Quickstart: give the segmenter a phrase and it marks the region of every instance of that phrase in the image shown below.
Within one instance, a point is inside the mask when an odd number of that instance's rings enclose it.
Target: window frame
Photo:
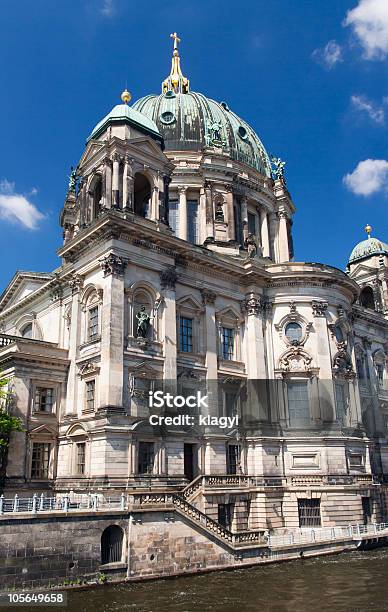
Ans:
[[[179,314],[179,352],[187,354],[192,354],[194,351],[194,324],[195,322],[194,317],[190,317],[184,314]],[[190,334],[186,334],[188,338],[187,342],[184,342],[185,334],[184,336],[183,331],[188,331],[186,330],[190,330]],[[182,324],[183,321],[190,321],[190,326],[186,326],[186,329]],[[186,351],[185,347],[186,343],[189,348]]]
[[[155,461],[156,457],[155,446],[155,442],[148,440],[139,440],[137,447],[137,475],[142,477],[147,476],[153,476],[155,469]],[[148,462],[143,461],[143,465],[147,465],[147,472],[140,469],[142,459],[141,458],[141,451],[142,445],[147,445],[147,448],[152,450],[149,454],[150,461]]]
[[[33,439],[31,442],[31,451],[30,474],[30,480],[49,480],[51,477],[51,462],[53,445],[52,441]],[[42,453],[44,461],[47,461],[47,465],[45,470],[43,472],[43,476],[41,471],[34,474],[34,449],[39,446],[44,448]]]
[[[285,382],[287,415],[288,427],[297,429],[304,428],[312,426],[311,399],[310,388],[310,380],[307,378],[287,378]],[[300,420],[291,418],[290,405],[290,395],[289,391],[292,386],[296,387],[296,385],[302,385],[306,389],[308,412],[308,418]]]
[[[97,396],[97,378],[95,377],[91,377],[93,378],[88,378],[84,380],[84,412],[94,412],[96,408]],[[93,404],[92,408],[89,404],[88,391],[88,385],[91,385],[89,384],[93,384]]]

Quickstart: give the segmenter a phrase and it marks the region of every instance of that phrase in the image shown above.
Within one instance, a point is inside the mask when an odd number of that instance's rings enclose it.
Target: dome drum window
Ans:
[[[241,139],[244,140],[248,140],[248,133],[246,129],[242,126],[239,126],[238,130],[238,134]]]
[[[175,120],[175,115],[170,111],[164,111],[160,116],[160,120],[165,124],[170,124],[174,122]]]

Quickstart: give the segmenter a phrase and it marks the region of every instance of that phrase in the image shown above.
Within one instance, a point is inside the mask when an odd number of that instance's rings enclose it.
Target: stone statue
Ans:
[[[248,258],[252,259],[255,258],[258,252],[257,242],[255,237],[251,232],[247,237],[245,241],[245,248],[247,249],[248,253]]]
[[[74,193],[76,192],[77,178],[77,169],[74,169],[72,165],[69,177],[68,189],[69,191]]]
[[[285,162],[281,160],[281,158],[273,156],[272,155],[271,160],[271,161],[274,167],[273,174],[276,179],[284,178],[284,168],[286,164]]]
[[[150,322],[151,316],[146,312],[146,308],[143,304],[140,309],[140,310],[136,315],[137,323],[137,327],[136,336],[142,338],[146,338],[150,326]]]

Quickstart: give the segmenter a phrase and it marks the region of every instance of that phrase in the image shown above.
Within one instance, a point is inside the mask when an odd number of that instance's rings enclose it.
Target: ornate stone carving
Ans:
[[[100,265],[103,271],[104,277],[109,276],[107,275],[123,276],[127,262],[126,260],[119,256],[112,253],[99,260],[100,261]]]
[[[274,179],[283,179],[284,181],[284,170],[286,163],[279,158],[280,157],[271,156],[271,162],[273,166],[272,174]]]
[[[324,301],[322,301],[312,300],[311,305],[313,312],[313,316],[316,317],[324,317],[326,311],[328,307],[328,303]]]
[[[295,346],[290,348],[279,360],[280,368],[284,371],[290,372],[305,371],[310,371],[312,367],[312,357],[303,349],[299,346]]]
[[[175,287],[178,277],[176,270],[174,266],[171,266],[166,269],[160,272],[160,277],[161,285],[162,289],[166,289],[175,290]]]
[[[351,359],[346,349],[346,343],[338,343],[338,351],[335,355],[333,359],[333,371],[334,375],[339,377],[343,377],[347,379],[351,379],[355,377],[355,373],[352,364]]]
[[[70,288],[73,294],[79,292],[81,288],[82,289],[84,282],[83,278],[79,275],[74,273],[71,277],[68,282]]]
[[[214,305],[217,295],[216,293],[210,290],[206,289],[202,289],[201,291],[202,299],[202,303],[205,305],[209,304],[210,305]]]
[[[261,298],[253,295],[248,297],[247,297],[244,303],[245,305],[245,310],[248,315],[259,315],[263,310],[263,303]]]
[[[92,361],[88,361],[88,362],[80,364],[79,363],[78,370],[78,375],[82,378],[89,375],[97,375],[100,371],[100,366],[96,364],[96,363]]]
[[[136,333],[136,337],[139,338],[146,339],[150,325],[150,321],[151,319],[150,315],[146,311],[146,307],[144,304],[136,314],[137,326]]]
[[[58,300],[61,300],[63,296],[63,282],[59,279],[57,275],[56,275],[51,284],[51,291],[50,293],[51,301],[54,302]]]

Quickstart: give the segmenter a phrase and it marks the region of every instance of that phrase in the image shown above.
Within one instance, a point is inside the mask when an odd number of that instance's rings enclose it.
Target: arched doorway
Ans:
[[[375,310],[375,302],[372,288],[368,286],[366,286],[361,290],[359,301],[361,306],[371,309]]]
[[[140,173],[136,173],[134,181],[134,212],[144,218],[150,218],[151,206],[151,185],[149,180],[145,175]]]
[[[111,525],[104,530],[101,537],[101,563],[104,564],[121,562],[122,558],[123,538],[123,531],[118,525]]]

